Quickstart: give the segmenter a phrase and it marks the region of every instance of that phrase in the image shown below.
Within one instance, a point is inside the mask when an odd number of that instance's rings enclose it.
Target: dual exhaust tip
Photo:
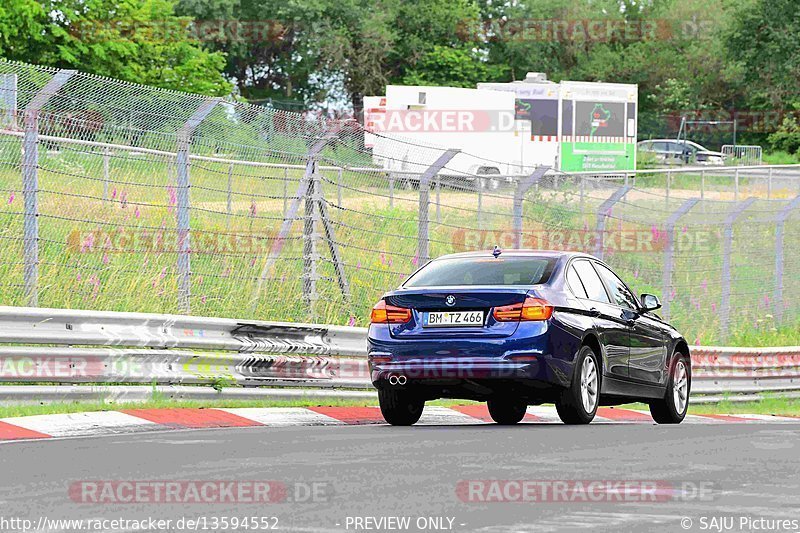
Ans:
[[[407,384],[407,377],[401,374],[399,375],[394,374],[390,374],[389,379],[388,377],[389,384],[394,386],[399,385],[401,386]]]

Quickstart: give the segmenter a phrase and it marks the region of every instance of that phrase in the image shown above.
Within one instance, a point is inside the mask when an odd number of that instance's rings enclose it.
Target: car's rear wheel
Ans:
[[[378,394],[380,409],[384,418],[389,424],[397,426],[407,426],[412,425],[420,419],[424,406],[424,400],[419,398],[409,391],[397,389],[379,389]]]
[[[525,416],[527,408],[527,404],[516,400],[504,398],[489,400],[487,403],[489,413],[491,417],[497,424],[504,425],[513,425],[519,423]]]
[[[576,360],[576,364],[571,385],[563,391],[560,397],[556,402],[556,409],[562,421],[566,424],[587,424],[592,421],[596,413],[599,402],[600,382],[600,368],[597,356],[590,346],[584,346],[579,350]]]
[[[677,352],[671,361],[666,393],[664,398],[650,403],[650,409],[653,420],[659,424],[677,424],[683,421],[687,413],[689,402],[689,395],[691,387],[691,371],[687,356]]]

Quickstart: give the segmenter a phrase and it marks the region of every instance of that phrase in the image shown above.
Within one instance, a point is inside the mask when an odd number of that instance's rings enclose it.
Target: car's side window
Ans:
[[[573,265],[571,265],[567,271],[566,277],[570,288],[574,295],[579,298],[588,298],[586,291]]]
[[[591,264],[586,260],[579,260],[572,263],[581,281],[589,299],[600,302],[610,303],[609,299],[603,284]]]
[[[603,264],[595,263],[596,268],[610,290],[613,302],[618,306],[632,310],[636,310],[638,306],[635,298],[618,276]]]

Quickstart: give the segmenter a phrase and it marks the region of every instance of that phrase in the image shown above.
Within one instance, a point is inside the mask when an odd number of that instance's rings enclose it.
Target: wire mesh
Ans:
[[[531,178],[535,170],[460,151],[435,173],[429,170],[447,148],[372,132],[370,148],[364,146],[364,132],[353,121],[335,121],[237,102],[158,89],[77,73],[45,99],[36,116],[36,190],[25,191],[23,181],[26,111],[59,72],[55,69],[0,61],[0,250],[0,292],[4,305],[27,305],[25,266],[39,266],[34,288],[40,306],[155,312],[187,311],[180,306],[182,275],[189,276],[188,311],[200,315],[365,325],[369,310],[382,293],[399,285],[430,256],[492,247],[577,250],[597,255],[616,269],[635,291],[659,294],[665,304],[664,314],[693,342],[713,343],[796,324],[800,299],[800,213],[800,172],[792,166],[747,168],[712,167],[601,174],[551,172]],[[25,252],[26,198],[35,197],[38,253]],[[180,267],[179,209],[189,212],[188,267]],[[182,132],[190,132],[186,166],[178,155]],[[207,104],[211,111],[196,125],[190,119]],[[188,187],[181,186],[179,172],[188,174]]]

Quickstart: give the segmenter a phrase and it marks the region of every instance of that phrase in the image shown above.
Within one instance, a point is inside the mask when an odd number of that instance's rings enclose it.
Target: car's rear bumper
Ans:
[[[565,335],[560,328],[539,322],[521,325],[514,335],[501,338],[479,337],[466,337],[442,339],[419,337],[411,338],[392,338],[386,326],[374,325],[369,329],[368,348],[371,380],[376,387],[393,386],[388,382],[392,376],[403,376],[406,387],[433,389],[440,388],[452,389],[480,383],[489,388],[499,389],[506,384],[518,384],[535,388],[564,387],[570,383],[573,368],[574,354],[578,351],[574,336]]]

